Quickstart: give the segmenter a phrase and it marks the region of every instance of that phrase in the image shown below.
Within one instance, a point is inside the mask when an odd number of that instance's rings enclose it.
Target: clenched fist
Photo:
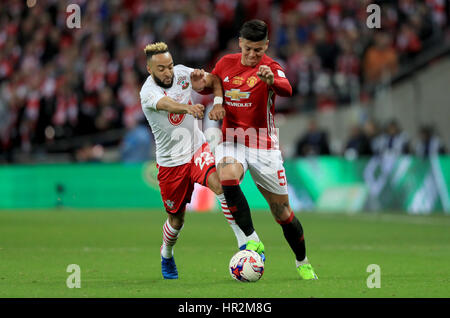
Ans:
[[[261,65],[258,70],[257,75],[262,81],[269,85],[272,85],[274,81],[274,75],[272,71],[269,66],[265,65]]]
[[[206,84],[206,74],[204,70],[202,69],[194,69],[194,70],[190,75],[190,79],[192,84],[192,88],[196,91],[201,91],[205,88]]]
[[[210,112],[209,115],[209,119],[212,120],[217,121],[222,120],[225,116],[226,112],[224,108],[221,104],[215,104],[213,108]]]
[[[186,109],[188,114],[193,116],[194,118],[199,119],[203,119],[204,117],[204,112],[205,108],[204,105],[200,104],[197,104],[193,105],[187,105],[187,107]]]

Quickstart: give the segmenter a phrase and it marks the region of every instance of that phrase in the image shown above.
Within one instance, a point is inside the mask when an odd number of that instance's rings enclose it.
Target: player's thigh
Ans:
[[[206,187],[208,187],[215,192],[218,190],[217,187],[220,183],[217,177],[210,177],[214,175],[217,175],[216,170],[215,160],[214,156],[211,151],[208,143],[204,143],[201,148],[197,150],[193,157],[191,165],[191,169],[190,173],[192,181]]]
[[[207,178],[207,187],[217,195],[219,195],[223,193],[223,191],[219,177],[217,171],[213,171],[215,172],[210,173],[208,177]]]
[[[259,186],[267,191],[267,192],[277,196],[275,198],[279,199],[282,198],[288,194],[287,183],[283,161],[280,151],[276,150],[251,149],[248,163],[250,172],[255,183]],[[273,197],[270,195],[269,199]]]
[[[190,177],[190,164],[186,164],[181,166],[171,167],[159,167],[158,176],[157,176],[160,188],[161,195],[165,209],[170,214],[178,214],[179,212],[184,210],[186,204],[189,203],[194,187]]]
[[[245,173],[248,168],[246,157],[245,148],[240,144],[229,142],[223,142],[216,147],[215,152],[216,164],[219,177],[220,180],[233,180],[237,179],[241,180]]]

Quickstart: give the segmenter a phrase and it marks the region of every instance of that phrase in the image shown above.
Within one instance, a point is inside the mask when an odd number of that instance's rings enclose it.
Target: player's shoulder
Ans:
[[[159,95],[163,93],[160,87],[156,84],[151,75],[149,75],[142,86],[139,94],[141,98],[141,100],[154,98]]]
[[[146,79],[141,88],[140,93],[141,96],[150,90],[152,86],[154,81],[153,80],[151,75],[149,75]]]
[[[227,54],[223,56],[219,59],[218,64],[220,63],[223,64],[232,64],[237,62],[235,61],[240,61],[241,57],[241,53],[234,53],[232,54]]]
[[[174,66],[174,72],[177,73],[181,73],[190,74],[194,69],[190,67],[186,66],[182,64],[178,64]]]
[[[282,68],[279,62],[278,62],[272,58],[267,55],[264,55],[262,60],[262,64],[268,65],[272,68]]]

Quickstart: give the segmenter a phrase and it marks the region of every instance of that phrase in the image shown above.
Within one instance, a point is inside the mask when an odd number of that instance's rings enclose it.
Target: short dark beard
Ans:
[[[154,75],[153,74],[153,78],[157,85],[163,88],[171,88],[173,84],[173,78],[175,77],[172,77],[170,84],[166,84],[162,82],[159,78]]]

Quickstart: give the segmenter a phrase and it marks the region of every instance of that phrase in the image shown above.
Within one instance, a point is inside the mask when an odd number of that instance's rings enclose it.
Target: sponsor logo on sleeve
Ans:
[[[277,70],[278,76],[283,78],[287,78],[286,77],[285,73],[281,70]]]

